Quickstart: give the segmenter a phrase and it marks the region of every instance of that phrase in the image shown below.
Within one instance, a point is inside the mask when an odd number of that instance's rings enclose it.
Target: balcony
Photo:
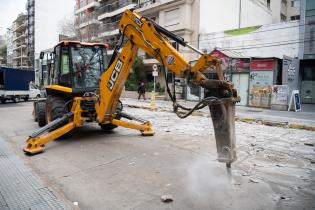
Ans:
[[[100,20],[105,19],[105,18],[114,16],[123,12],[127,9],[131,9],[136,7],[137,3],[137,0],[119,0],[115,1],[110,4],[102,5],[98,10],[98,20]]]
[[[75,9],[75,14],[78,14],[90,8],[94,8],[99,7],[100,3],[99,5],[99,2],[92,0],[87,1],[89,2],[82,4],[84,5],[80,5],[78,8],[78,4]]]
[[[19,25],[17,24],[14,25],[13,31],[16,32],[20,32],[26,29],[27,25],[27,23],[25,22]]]
[[[23,48],[26,48],[26,44],[22,43],[24,44],[17,43],[19,44],[14,45],[13,50],[15,51],[19,50],[23,50]]]
[[[99,21],[97,20],[97,16],[95,12],[93,12],[89,14],[84,17],[78,18],[76,20],[76,27],[78,28],[82,28],[88,25],[95,24],[99,24]]]
[[[139,6],[139,8],[149,7],[149,6],[158,2],[160,1],[158,0],[143,0],[145,1],[140,1]]]
[[[20,54],[18,54],[14,56],[13,59],[13,60],[22,59],[26,59],[27,57],[27,55],[25,54],[20,55],[22,54]]]
[[[98,37],[100,38],[102,37],[115,35],[119,33],[118,27],[119,21],[115,21],[117,22],[106,23],[101,26],[100,29]]]
[[[21,39],[26,37],[26,33],[18,33],[14,36],[13,37],[13,41],[17,41]]]

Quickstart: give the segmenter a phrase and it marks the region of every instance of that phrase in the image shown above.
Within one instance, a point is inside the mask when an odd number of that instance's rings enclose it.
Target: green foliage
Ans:
[[[136,76],[135,73],[130,73],[127,80],[125,84],[125,89],[129,91],[137,91],[138,89],[138,81]]]
[[[143,68],[144,68],[143,62],[143,58],[141,56],[137,56],[135,59],[135,61],[133,65],[133,70],[135,74],[139,84],[142,82],[146,82],[147,81],[146,74],[146,73]]]
[[[165,92],[165,88],[163,87],[161,87],[160,83],[157,82],[156,85],[156,92],[164,93]],[[148,92],[152,92],[154,88],[154,82],[151,82],[147,84],[147,90]]]

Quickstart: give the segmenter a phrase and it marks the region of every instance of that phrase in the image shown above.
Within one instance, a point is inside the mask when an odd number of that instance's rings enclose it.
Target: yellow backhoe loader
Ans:
[[[107,60],[106,51],[106,44],[90,43],[84,43],[72,41],[63,41],[54,48],[54,67],[48,75],[49,84],[46,88],[47,98],[45,102],[45,110],[41,110],[41,123],[45,120],[47,124],[32,134],[27,140],[24,150],[25,154],[36,154],[43,151],[46,143],[55,139],[88,122],[97,122],[103,130],[111,130],[118,126],[139,130],[143,136],[153,135],[154,131],[151,122],[137,118],[123,112],[121,103],[119,99],[139,48],[160,62],[166,76],[166,68],[180,77],[193,81],[205,90],[205,97],[192,108],[188,108],[177,103],[175,95],[167,85],[166,89],[173,103],[174,112],[181,118],[187,117],[194,111],[209,106],[214,128],[219,162],[225,162],[229,167],[232,162],[236,160],[234,114],[235,116],[235,103],[240,100],[232,84],[224,80],[223,73],[220,67],[220,60],[200,51],[187,43],[184,39],[161,27],[149,18],[143,17],[131,10],[125,10],[119,23],[120,39],[116,46],[111,59]],[[193,66],[173,47],[171,41],[176,42],[183,47],[187,47],[201,56]],[[207,79],[202,72],[210,68],[215,68],[218,76],[218,80]]]

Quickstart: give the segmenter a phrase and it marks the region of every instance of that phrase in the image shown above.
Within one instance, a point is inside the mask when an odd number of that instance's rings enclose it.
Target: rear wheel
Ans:
[[[4,103],[2,104],[6,103],[6,99],[1,99],[1,103]]]
[[[19,98],[20,99],[18,96],[14,96],[16,97],[13,97],[13,102],[15,103],[19,102]]]
[[[38,101],[40,102],[37,102],[35,108],[36,108],[35,115],[36,115],[35,117],[37,120],[39,126],[42,127],[46,125],[47,124],[46,119],[46,102],[42,101]]]

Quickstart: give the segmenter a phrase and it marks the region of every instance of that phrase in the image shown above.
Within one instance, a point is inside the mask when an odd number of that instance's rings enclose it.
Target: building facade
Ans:
[[[28,68],[34,68],[34,63],[35,59],[34,55],[35,51],[35,0],[28,0],[27,3],[26,7],[27,11],[27,53],[27,62]]]
[[[199,43],[199,48],[211,52],[214,48],[227,50],[231,50],[243,55],[247,56],[256,57],[274,57],[281,58],[285,55],[292,57],[298,57],[299,55],[300,34],[299,29],[300,21],[289,21],[274,24],[260,25],[249,27],[212,33],[200,34]]]
[[[7,49],[7,64],[6,62],[7,67],[13,67],[13,34],[12,29],[8,28],[7,31],[6,35]]]
[[[300,60],[300,70],[301,78],[300,82],[301,90],[300,88],[301,94],[301,101],[304,103],[315,103],[315,0],[301,0],[301,20],[300,35],[301,39],[300,44],[300,55],[299,57],[303,60]]]
[[[77,39],[87,42],[89,42],[97,40],[98,35],[99,31],[99,25],[100,25],[98,20],[97,9],[99,7],[100,3],[96,0],[76,0],[75,9],[75,23],[76,35]]]
[[[26,13],[19,14],[17,18],[13,22],[11,28],[7,28],[7,66],[17,68],[27,68],[34,69],[34,63],[35,59],[34,55],[35,43],[35,12],[35,0],[28,0],[26,6]]]
[[[23,14],[18,15],[17,19],[13,22],[12,29],[11,29],[13,33],[13,67],[20,68],[28,68],[27,45],[27,15],[22,13]]]
[[[272,12],[273,23],[283,22],[288,21],[296,20],[300,20],[300,0],[267,0],[267,4],[268,4]]]
[[[108,44],[109,46],[109,54],[111,54],[118,40],[119,36],[118,24],[121,18],[123,12],[127,9],[134,9],[138,4],[138,0],[100,0],[100,6],[98,9],[98,19],[100,22],[100,27],[98,35],[99,40]]]

